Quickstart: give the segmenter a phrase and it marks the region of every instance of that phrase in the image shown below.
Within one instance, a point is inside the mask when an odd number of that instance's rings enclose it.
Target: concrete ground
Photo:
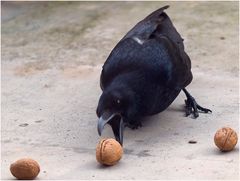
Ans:
[[[85,179],[89,180],[100,179],[208,179],[239,179],[239,143],[233,151],[226,153],[220,152],[214,144],[213,138],[216,130],[224,126],[229,126],[238,131],[239,127],[239,113],[238,40],[238,2],[99,2],[17,3],[11,3],[2,3],[2,56],[2,78],[1,155],[1,169],[2,179],[14,179],[9,170],[9,165],[16,160],[23,157],[31,157],[38,161],[41,166],[41,170],[38,179]],[[167,11],[173,22],[185,40],[186,50],[192,60],[193,82],[187,88],[200,104],[213,110],[213,114],[201,114],[197,120],[184,116],[184,101],[185,97],[182,92],[167,110],[155,116],[146,119],[143,123],[143,127],[137,130],[126,129],[124,137],[124,154],[122,159],[117,165],[110,167],[104,167],[98,164],[95,159],[95,148],[100,138],[96,131],[97,118],[95,111],[101,91],[99,85],[99,78],[101,67],[111,50],[124,34],[136,23],[154,10],[166,4],[171,6]],[[104,137],[113,137],[112,133],[109,127],[104,132]],[[196,140],[197,144],[189,144],[188,140]]]

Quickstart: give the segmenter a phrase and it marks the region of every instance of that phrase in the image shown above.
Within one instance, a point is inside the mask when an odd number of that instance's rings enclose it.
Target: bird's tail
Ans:
[[[164,10],[169,8],[171,6],[167,5],[165,6],[160,8],[155,11],[146,17],[145,20],[151,20],[158,19],[160,16],[164,11]]]
[[[163,11],[169,7],[169,5],[168,5],[161,8],[160,8],[149,15],[144,19],[141,21],[136,25],[124,36],[122,40],[130,37],[134,37],[136,36],[143,40],[148,38],[156,29],[157,27],[161,22],[164,18],[165,17],[168,17]],[[164,17],[163,14],[163,13],[164,13]]]

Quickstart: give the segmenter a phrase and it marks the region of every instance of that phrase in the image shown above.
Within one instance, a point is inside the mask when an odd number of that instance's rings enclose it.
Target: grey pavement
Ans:
[[[2,90],[1,95],[1,171],[2,179],[14,179],[9,170],[10,164],[16,160],[25,157],[31,157],[39,162],[41,169],[38,179],[84,179],[91,180],[107,179],[111,180],[120,179],[221,179],[239,179],[239,143],[233,151],[226,153],[220,152],[214,144],[213,138],[216,130],[224,126],[230,126],[239,133],[239,84],[238,43],[239,37],[238,26],[238,2],[86,2],[57,2],[40,3],[2,2],[1,73]],[[143,123],[143,127],[137,130],[126,129],[124,136],[124,156],[117,165],[110,167],[104,167],[98,164],[95,158],[95,149],[100,138],[97,133],[97,117],[95,111],[100,94],[99,79],[101,67],[112,49],[130,28],[147,15],[156,9],[170,3],[170,8],[166,11],[172,19],[176,27],[184,39],[186,50],[192,60],[193,81],[187,88],[200,104],[213,110],[213,114],[202,114],[196,119],[185,117],[184,110],[185,96],[182,92],[167,110],[155,116],[146,118]],[[113,137],[111,129],[107,127],[104,132],[104,137]],[[189,144],[188,140],[196,140],[197,144]]]

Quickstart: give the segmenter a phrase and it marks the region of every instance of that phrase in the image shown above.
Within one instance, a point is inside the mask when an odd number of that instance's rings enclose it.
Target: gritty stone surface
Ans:
[[[97,117],[95,111],[101,91],[99,85],[99,77],[102,65],[112,49],[131,27],[147,15],[159,7],[166,5],[164,2],[26,2],[2,2],[2,35],[1,40],[2,80],[1,153],[1,169],[2,179],[13,179],[9,170],[10,163],[22,157],[30,157],[39,161],[41,169],[38,179],[110,179],[221,179],[239,179],[239,145],[232,151],[228,153],[222,153],[215,147],[213,138],[216,130],[224,126],[233,127],[239,134],[239,111],[238,42],[239,38],[238,31],[238,2],[167,2],[170,6],[167,12],[184,39],[186,50],[192,60],[193,82],[187,87],[189,91],[202,106],[212,109],[213,114],[202,114],[196,119],[184,116],[184,101],[185,97],[182,92],[167,110],[157,115],[147,118],[143,123],[143,127],[137,130],[126,129],[124,135],[124,152],[123,157],[119,163],[112,167],[101,167],[95,159],[95,148],[100,139],[97,133]],[[107,127],[104,133],[104,137],[113,137],[111,129]],[[197,140],[197,144],[189,144],[188,140]]]

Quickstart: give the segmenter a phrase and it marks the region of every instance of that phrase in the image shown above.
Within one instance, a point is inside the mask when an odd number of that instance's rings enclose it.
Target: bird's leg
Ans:
[[[188,115],[193,114],[194,118],[197,118],[199,115],[198,110],[202,111],[202,112],[206,113],[213,112],[210,109],[204,108],[199,105],[198,104],[196,101],[189,93],[185,88],[181,89],[183,90],[187,98],[185,101],[186,107],[186,116],[190,116]]]

